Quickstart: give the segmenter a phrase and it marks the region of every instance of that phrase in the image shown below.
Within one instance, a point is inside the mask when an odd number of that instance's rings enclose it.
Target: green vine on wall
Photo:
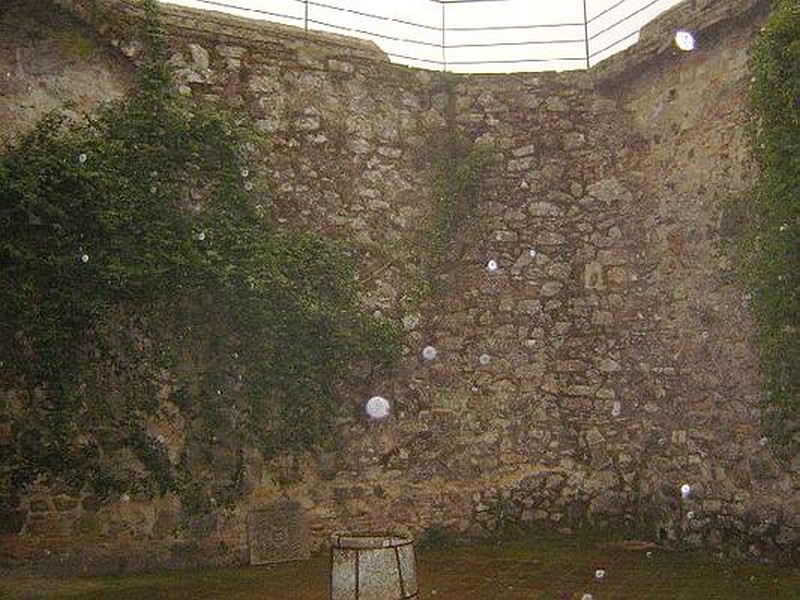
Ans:
[[[338,242],[310,233],[286,231],[276,226],[255,158],[266,142],[233,115],[176,95],[165,61],[165,39],[154,0],[145,0],[148,52],[140,71],[138,90],[128,98],[106,106],[80,124],[52,114],[0,160],[0,266],[0,358],[3,392],[0,421],[4,431],[0,483],[5,501],[36,480],[90,490],[103,497],[128,492],[198,491],[196,454],[211,456],[224,438],[237,444],[229,480],[232,494],[242,478],[242,444],[255,444],[267,454],[306,448],[322,440],[336,414],[341,383],[374,368],[388,365],[399,355],[400,339],[393,325],[361,312],[355,292],[355,266]],[[188,437],[178,461],[156,425],[163,421],[164,401],[178,409]]]
[[[451,129],[437,142],[432,142],[430,146],[433,150],[434,196],[432,222],[426,234],[427,241],[422,264],[422,281],[420,295],[424,297],[436,292],[438,278],[459,233],[474,214],[486,176],[492,164],[492,150],[487,144],[476,144]]]
[[[743,276],[751,298],[751,304],[759,326],[758,338],[767,393],[765,425],[776,448],[789,455],[800,447],[800,5],[794,0],[783,0],[776,5],[767,23],[751,49],[750,68],[753,75],[750,98],[757,120],[753,133],[753,153],[759,165],[759,178],[744,207],[746,232],[740,249]]]

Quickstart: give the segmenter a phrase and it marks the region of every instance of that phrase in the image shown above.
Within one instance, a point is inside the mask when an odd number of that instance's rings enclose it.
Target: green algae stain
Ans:
[[[66,29],[55,32],[54,36],[59,47],[65,57],[75,60],[89,60],[94,54],[96,49],[93,41],[79,31],[72,29]]]

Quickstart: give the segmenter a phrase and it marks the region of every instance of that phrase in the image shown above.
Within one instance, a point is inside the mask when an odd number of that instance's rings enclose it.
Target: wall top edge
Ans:
[[[771,0],[686,0],[680,4],[664,12],[644,27],[636,44],[604,60],[587,71],[497,73],[493,74],[456,74],[460,78],[473,81],[484,79],[499,80],[505,78],[552,78],[581,81],[588,85],[602,85],[636,76],[651,64],[671,57],[678,58],[681,53],[673,44],[676,29],[686,29],[695,33],[700,44],[711,42],[729,27],[743,24],[753,17],[766,12]],[[294,53],[302,50],[316,56],[347,59],[372,63],[389,63],[389,57],[374,42],[329,32],[305,31],[299,27],[176,5],[161,4],[163,20],[168,30],[182,36],[196,36],[212,43],[222,43],[282,50]],[[129,38],[144,14],[139,0],[49,0],[75,15],[95,30],[101,37],[110,41],[126,32]],[[397,65],[415,71],[419,69]]]
[[[670,58],[678,58],[685,53],[677,48],[674,41],[677,30],[685,30],[693,33],[697,41],[697,50],[702,51],[706,46],[710,45],[729,28],[754,23],[753,18],[767,12],[772,0],[686,0],[663,13],[642,28],[638,42],[630,47],[593,66],[589,72],[595,83],[602,85],[629,78],[634,77],[652,64]]]
[[[333,33],[317,31],[305,31],[301,28],[264,20],[252,19],[217,11],[196,9],[184,6],[160,3],[162,22],[169,32],[183,36],[194,36],[216,43],[235,44],[252,47],[268,44],[272,47],[277,45],[293,51],[302,49],[331,57],[343,57],[372,62],[389,62],[389,58],[374,42]],[[106,40],[123,34],[130,38],[139,34],[136,24],[142,20],[144,14],[141,2],[136,0],[50,0],[65,9],[87,24]]]

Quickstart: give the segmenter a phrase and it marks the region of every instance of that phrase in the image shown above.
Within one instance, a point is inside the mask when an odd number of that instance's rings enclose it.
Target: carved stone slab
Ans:
[[[311,552],[311,535],[309,525],[298,503],[284,500],[263,509],[252,510],[248,515],[247,525],[250,565],[259,565],[309,559]]]

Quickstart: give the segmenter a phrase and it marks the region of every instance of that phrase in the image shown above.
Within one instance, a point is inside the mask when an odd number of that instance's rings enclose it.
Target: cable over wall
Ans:
[[[635,43],[643,26],[682,0],[562,0],[557,3],[534,3],[527,0],[407,0],[403,2],[379,3],[369,0],[168,0],[173,3],[291,25],[305,29],[332,32],[373,40],[386,52],[393,62],[435,70],[458,72],[506,72],[585,69]]]

